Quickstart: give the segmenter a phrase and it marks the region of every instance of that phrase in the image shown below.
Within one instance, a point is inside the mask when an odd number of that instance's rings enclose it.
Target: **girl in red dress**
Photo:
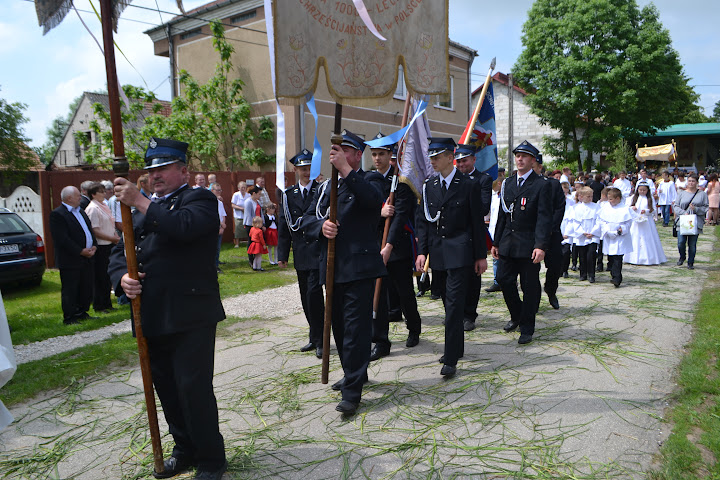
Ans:
[[[265,241],[262,228],[263,226],[263,221],[261,217],[255,216],[249,233],[250,241],[248,248],[248,256],[253,255],[253,261],[252,265],[254,271],[259,271],[264,272],[265,270],[261,267],[262,255],[268,252]]]
[[[267,212],[264,223],[266,227],[265,234],[265,238],[268,251],[269,261],[271,265],[278,265],[277,258],[278,232],[277,225],[276,212],[277,208],[275,204],[270,204],[267,208]]]

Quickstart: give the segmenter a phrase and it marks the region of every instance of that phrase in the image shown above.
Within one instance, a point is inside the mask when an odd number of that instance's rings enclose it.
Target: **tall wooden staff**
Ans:
[[[488,73],[483,86],[479,99],[470,122],[466,132],[460,143],[465,144],[469,141],[472,136],[473,130],[486,95],[491,80],[491,76],[494,69],[496,65],[496,58],[494,57],[491,62]]]
[[[335,248],[335,238],[328,239],[327,252],[326,283],[325,281],[326,293],[325,312],[323,334],[323,348],[321,378],[321,384],[327,384],[329,376],[330,336],[331,331],[334,284]],[[337,221],[338,169],[333,164],[331,176],[331,188],[329,210],[329,221],[333,223]],[[342,104],[336,102],[335,113],[334,132],[331,138],[331,143],[335,145],[342,144],[341,126],[342,120]]]
[[[125,156],[121,115],[120,110],[119,91],[116,68],[112,27],[112,9],[111,0],[101,0],[101,17],[107,78],[109,103],[114,151],[113,171],[117,177],[127,178],[129,171],[129,164]],[[164,471],[163,455],[160,437],[155,399],[151,373],[147,343],[142,331],[141,318],[141,299],[139,295],[132,299],[132,310],[140,360],[141,371],[152,444],[155,471],[159,473]],[[130,207],[121,203],[121,210],[128,274],[133,279],[138,280],[138,269],[135,251],[135,240]]]
[[[394,205],[395,197],[395,190],[397,186],[399,171],[399,160],[402,156],[398,150],[398,163],[395,168],[393,173],[394,173],[393,185],[386,203],[388,205]],[[378,277],[376,281],[373,303],[373,318],[376,318],[378,310],[382,283],[382,277]],[[410,105],[410,96],[409,93],[406,97],[403,115],[401,123],[401,128],[404,128],[407,124]],[[386,217],[381,245],[381,249],[386,246],[392,217]]]

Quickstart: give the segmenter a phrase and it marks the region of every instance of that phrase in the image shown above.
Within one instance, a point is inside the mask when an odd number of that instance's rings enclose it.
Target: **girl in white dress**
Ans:
[[[631,253],[632,249],[632,241],[629,229],[633,219],[633,215],[623,201],[622,192],[616,188],[609,188],[608,193],[608,201],[602,206],[598,217],[598,221],[601,227],[601,237],[603,244],[603,253],[608,257],[607,267],[611,274],[611,282],[617,289],[622,281],[622,273],[623,255]]]
[[[667,261],[655,224],[655,209],[651,192],[647,182],[640,181],[630,203],[630,209],[636,214],[630,227],[633,247],[633,251],[624,256],[624,262],[636,265],[658,265]]]

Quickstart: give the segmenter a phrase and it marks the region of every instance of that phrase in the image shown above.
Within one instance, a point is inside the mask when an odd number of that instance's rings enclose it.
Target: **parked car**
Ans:
[[[42,237],[33,231],[19,215],[5,208],[0,208],[0,284],[19,282],[28,283],[32,285],[40,285],[46,268],[45,255],[45,247]]]

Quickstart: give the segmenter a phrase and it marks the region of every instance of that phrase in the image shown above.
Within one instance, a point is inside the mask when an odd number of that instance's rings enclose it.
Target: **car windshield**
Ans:
[[[0,236],[18,234],[31,233],[32,231],[24,221],[20,217],[15,214],[0,214]]]

